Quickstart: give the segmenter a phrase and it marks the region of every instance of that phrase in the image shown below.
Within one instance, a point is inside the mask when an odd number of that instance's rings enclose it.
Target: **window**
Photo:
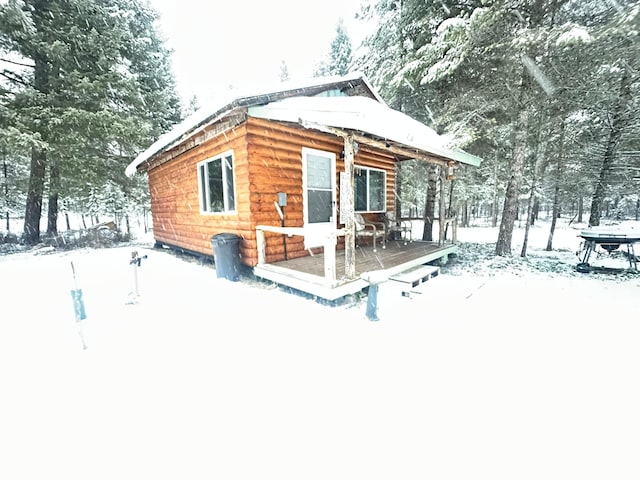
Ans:
[[[355,210],[358,212],[382,212],[386,211],[386,172],[383,170],[355,166],[355,173],[354,185],[355,193]]]
[[[198,176],[201,212],[211,213],[222,212],[231,212],[236,210],[235,193],[234,166],[233,152],[229,151],[218,156],[207,160],[198,164]]]

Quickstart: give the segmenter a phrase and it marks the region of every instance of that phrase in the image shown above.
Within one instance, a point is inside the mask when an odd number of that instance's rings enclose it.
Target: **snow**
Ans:
[[[421,81],[421,85],[425,85],[438,79],[444,76],[449,72],[455,70],[462,62],[464,58],[463,56],[458,54],[458,48],[452,47],[442,59],[434,64],[428,69],[427,73]]]
[[[556,41],[556,46],[566,46],[579,43],[583,43],[587,44],[592,42],[592,38],[587,29],[581,26],[577,26],[573,25],[569,30],[564,32],[560,35]]]
[[[293,97],[270,103],[266,105],[249,107],[248,112],[250,116],[290,122],[298,122],[309,128],[325,129],[329,127],[344,128],[369,134],[467,164],[477,166],[483,161],[479,158],[461,151],[447,149],[446,139],[437,134],[433,129],[403,113],[392,109],[370,98],[357,96],[337,96],[335,97]]]
[[[378,323],[365,319],[365,301],[353,306],[329,307],[256,280],[233,282],[217,278],[212,266],[142,244],[64,252],[22,252],[0,257],[0,385],[0,478],[131,479],[145,478],[414,479],[637,478],[640,422],[638,295],[640,276],[579,274],[575,270],[582,226],[559,226],[554,252],[543,252],[549,225],[540,221],[530,232],[528,260],[518,257],[523,229],[514,231],[513,258],[491,256],[498,229],[488,227],[460,228],[461,253],[413,299],[405,299],[382,287]],[[71,302],[73,260],[88,317],[81,325],[88,348],[83,351]],[[140,296],[136,304],[126,304],[134,287],[133,267],[128,263],[133,249],[146,256],[138,270]]]
[[[230,111],[235,102],[253,97],[266,96],[281,92],[300,90],[325,83],[329,84],[335,82],[362,81],[383,105],[387,105],[371,85],[365,75],[359,72],[353,72],[343,76],[334,76],[319,78],[309,78],[302,80],[286,82],[281,82],[276,85],[271,85],[271,88],[265,87],[258,89],[254,87],[229,91],[221,98],[210,102],[210,104],[199,109],[169,131],[162,135],[151,145],[137,156],[127,167],[125,171],[127,176],[133,176],[136,172],[137,167],[157,153],[167,148],[207,122],[211,123]]]
[[[443,20],[437,28],[436,33],[437,36],[443,37],[447,34],[450,29],[465,28],[467,24],[468,20],[462,18],[454,17],[455,18],[450,18]]]

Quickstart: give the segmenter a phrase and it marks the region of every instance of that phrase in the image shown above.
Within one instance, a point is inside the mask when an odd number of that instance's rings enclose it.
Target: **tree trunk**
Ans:
[[[518,200],[520,186],[522,181],[527,150],[527,133],[531,119],[530,104],[530,98],[533,76],[547,94],[550,94],[544,86],[539,77],[531,71],[525,62],[522,72],[517,105],[519,112],[516,124],[514,143],[511,165],[511,174],[507,186],[498,239],[496,243],[496,255],[504,256],[511,254],[511,245],[514,226],[518,213],[519,204]],[[548,14],[554,12],[559,5],[554,4],[552,12],[545,12],[544,5],[544,0],[537,0],[531,3],[530,14],[527,27],[532,28],[539,26]],[[536,58],[532,51],[526,58]]]
[[[527,215],[523,243],[520,256],[522,257],[526,257],[530,227],[532,224],[533,210],[535,195],[535,178],[531,188],[529,197],[527,205]]]
[[[31,158],[31,164],[28,189],[25,215],[24,232],[24,239],[26,244],[30,245],[34,245],[38,243],[40,239],[40,222],[42,210],[42,202],[44,191],[46,164],[46,151],[32,147]]]
[[[552,251],[553,239],[557,222],[557,218],[559,217],[559,199],[560,183],[556,182],[554,189],[554,191],[552,217],[548,239],[546,247],[546,251]]]
[[[492,228],[496,228],[498,224],[498,207],[497,209],[498,203],[498,199],[497,194],[496,194],[493,199],[492,211],[491,224]]]
[[[578,223],[582,223],[583,221],[584,207],[584,202],[582,194],[579,194],[578,201],[578,210],[577,221]]]
[[[8,177],[8,168],[6,158],[6,151],[3,151],[3,163],[4,185],[4,192],[6,212],[6,231],[10,233],[10,225],[9,204],[9,200]]]
[[[47,234],[54,236],[58,234],[57,226],[58,214],[58,204],[60,185],[60,179],[59,166],[56,160],[54,160],[49,162],[49,188]]]
[[[515,222],[518,212],[519,202],[518,204],[520,186],[522,182],[524,165],[524,161],[526,154],[527,131],[529,122],[529,110],[523,105],[520,110],[516,127],[513,155],[511,166],[511,174],[507,186],[499,232],[495,253],[500,256],[511,255],[511,250],[512,236]],[[524,83],[521,88],[525,88]]]
[[[468,201],[464,200],[462,207],[461,218],[461,225],[464,227],[468,227],[469,225]]]
[[[491,211],[492,219],[492,223],[491,221],[492,228],[496,228],[498,221],[498,177],[497,173],[498,169],[497,162],[494,168],[494,174],[493,185],[494,185]]]
[[[31,164],[27,197],[24,228],[24,237],[25,243],[32,245],[37,244],[40,240],[40,222],[42,211],[42,203],[44,191],[47,157],[46,150],[42,148],[34,146],[31,151]],[[50,91],[50,83],[51,67],[48,59],[38,54],[34,56],[34,71],[33,84],[36,91],[43,95],[48,95]],[[42,140],[46,142],[48,135],[48,126],[46,120],[40,125],[39,132]],[[36,10],[42,9],[42,5],[36,5]]]
[[[560,212],[559,198],[560,196],[560,188],[563,175],[564,147],[565,124],[564,121],[560,125],[560,136],[558,153],[556,159],[556,173],[554,176],[554,192],[553,197],[552,218],[546,249],[546,251],[552,251],[553,238],[557,222]]]
[[[428,168],[428,176],[426,197],[425,208],[423,217],[424,221],[424,225],[422,239],[424,241],[433,241],[433,226],[435,214],[436,192],[437,181],[436,170],[437,166],[431,165]]]
[[[606,147],[602,162],[598,179],[592,200],[589,222],[589,226],[599,226],[601,221],[603,203],[606,195],[608,179],[613,165],[617,147],[622,136],[623,130],[628,122],[628,118],[625,114],[628,105],[631,99],[631,81],[629,72],[629,68],[624,68],[624,72],[621,80],[620,91],[612,120]]]
[[[534,202],[532,215],[531,218],[531,223],[532,227],[534,225],[536,220],[538,219],[540,210],[540,200],[538,196],[536,195]]]
[[[544,173],[548,162],[546,152],[547,141],[543,137],[544,133],[542,125],[539,125],[539,129],[536,142],[536,147],[537,151],[534,160],[532,171],[531,185],[529,198],[527,206],[527,212],[524,237],[521,253],[521,257],[526,257],[530,227],[534,225],[534,221],[537,198],[537,193],[540,186],[540,179],[544,177]]]

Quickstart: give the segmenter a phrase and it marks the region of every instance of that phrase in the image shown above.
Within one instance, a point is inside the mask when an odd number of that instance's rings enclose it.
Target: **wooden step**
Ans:
[[[440,267],[429,265],[423,265],[413,269],[397,274],[390,277],[389,280],[403,284],[402,291],[402,296],[410,297],[413,294],[418,294],[423,292],[415,290],[419,285],[439,275]]]
[[[403,283],[412,284],[410,285],[415,286],[439,274],[440,267],[429,265],[422,265],[411,270],[405,271],[390,277],[391,280]]]

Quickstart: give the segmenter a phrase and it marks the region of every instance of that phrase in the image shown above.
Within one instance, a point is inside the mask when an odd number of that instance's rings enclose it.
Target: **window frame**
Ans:
[[[198,199],[200,213],[204,215],[224,215],[237,213],[237,191],[235,173],[235,156],[233,150],[227,150],[197,163]],[[210,164],[220,159],[220,168],[222,187],[223,210],[211,210],[211,203],[209,173]],[[229,195],[228,187],[229,183],[228,170],[225,166],[229,156],[231,159],[231,181],[232,195]],[[234,208],[229,208],[232,200]]]
[[[386,212],[386,199],[387,171],[383,169],[366,166],[354,165],[354,172],[357,176],[357,170],[366,171],[366,210],[361,210],[357,209],[357,203],[355,181],[354,184],[354,210],[358,213],[382,213]],[[381,172],[383,176],[382,199],[382,209],[371,209],[371,180],[370,171]]]

